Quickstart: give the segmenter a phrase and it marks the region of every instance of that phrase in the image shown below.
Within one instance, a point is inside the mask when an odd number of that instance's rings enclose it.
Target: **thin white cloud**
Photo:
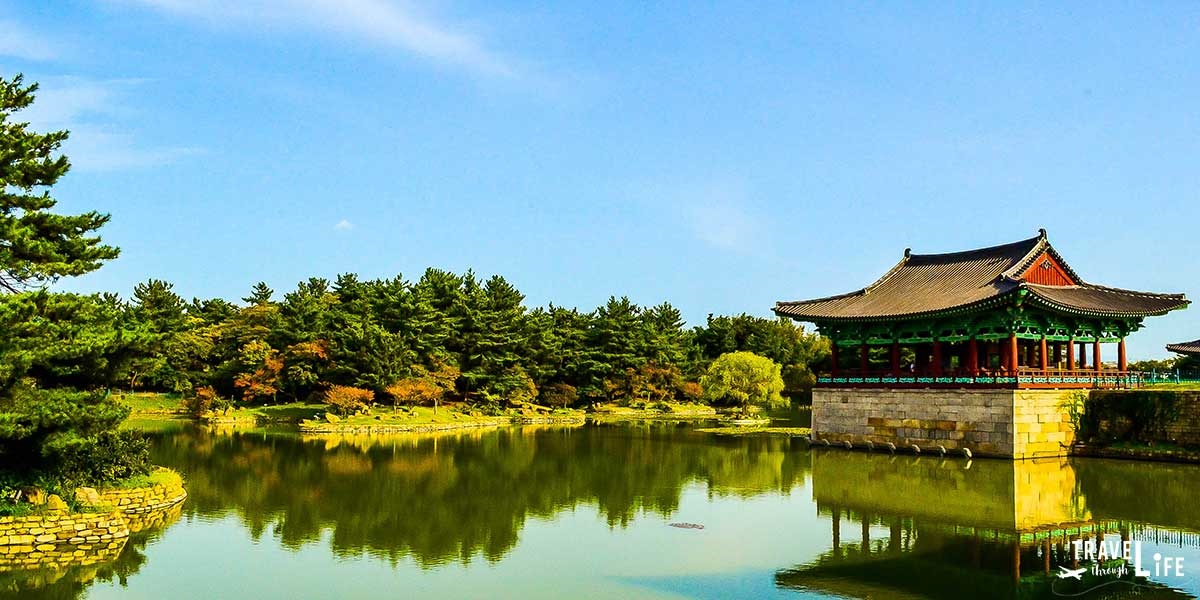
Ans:
[[[34,61],[45,61],[54,59],[59,55],[55,44],[15,22],[10,20],[0,19],[0,56],[5,56]]]
[[[746,249],[761,241],[765,230],[764,224],[750,212],[745,194],[739,188],[722,185],[712,185],[703,189],[686,200],[685,215],[694,234],[697,238],[717,248],[729,250]]]
[[[475,35],[415,10],[410,4],[383,0],[130,0],[174,15],[203,20],[215,26],[226,26],[235,21],[254,27],[256,31],[272,28],[300,28],[338,34],[362,40],[378,46],[397,48],[441,63],[455,65],[487,76],[514,77],[518,71],[511,61],[490,49]]]
[[[722,203],[716,203],[693,207],[690,220],[693,230],[699,239],[719,248],[730,249],[737,249],[751,243],[758,228],[754,220],[748,216],[740,206]]]
[[[34,129],[41,131],[68,129],[70,136],[62,149],[76,169],[101,171],[158,166],[172,162],[181,157],[201,152],[197,148],[179,147],[146,147],[140,144],[134,135],[125,131],[121,125],[122,119],[133,115],[126,98],[130,89],[145,83],[140,80],[96,80],[74,77],[45,79],[41,81],[33,104],[16,115],[17,120],[29,122]]]
[[[335,223],[334,229],[340,231],[348,231],[353,229],[354,225],[349,221],[345,219],[341,219],[336,225]]]

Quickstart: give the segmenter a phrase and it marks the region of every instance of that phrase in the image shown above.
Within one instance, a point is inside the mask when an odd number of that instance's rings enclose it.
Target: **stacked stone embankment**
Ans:
[[[118,555],[130,532],[128,524],[118,512],[106,513],[80,513],[64,515],[42,515],[19,517],[0,517],[0,572],[37,568],[59,568],[72,565],[87,565],[108,560]]]
[[[99,501],[94,504],[113,507],[120,512],[127,514],[137,514],[158,511],[181,503],[187,495],[183,485],[182,479],[176,476],[163,483],[159,483],[146,487],[123,489],[112,489],[99,492]]]
[[[1015,458],[1066,456],[1074,439],[1074,430],[1064,404],[1069,392],[1061,390],[1026,390],[974,389],[943,390],[819,388],[813,392],[812,427],[814,439],[827,440],[835,444],[863,445],[870,441],[875,447],[893,443],[897,448],[908,449],[914,445],[927,452],[941,447],[949,451],[968,449],[975,454]]]
[[[171,514],[178,511],[186,495],[181,477],[172,472],[156,474],[158,482],[146,487],[97,491],[82,487],[76,499],[95,512],[71,512],[47,510],[42,514],[0,517],[0,572],[34,569],[61,569],[66,567],[99,563],[113,559],[119,554],[130,534],[161,524]]]

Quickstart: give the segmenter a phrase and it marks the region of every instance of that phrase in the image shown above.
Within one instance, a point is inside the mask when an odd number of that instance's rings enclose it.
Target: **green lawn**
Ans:
[[[174,394],[113,392],[113,396],[121,403],[129,406],[134,414],[142,413],[155,414],[177,412],[185,412],[180,396]]]
[[[483,416],[475,417],[465,413],[461,413],[444,406],[439,408],[435,414],[433,407],[411,407],[411,410],[376,407],[370,414],[345,417],[339,420],[337,424],[352,427],[361,427],[393,424],[400,425],[435,425],[456,423],[483,422],[505,422],[510,417],[504,416]],[[324,406],[321,408],[322,416],[318,421],[323,421]]]
[[[1160,383],[1146,384],[1143,389],[1153,390],[1176,391],[1200,391],[1200,382],[1184,382],[1180,383]]]
[[[323,403],[293,402],[290,403],[237,408],[229,412],[226,416],[241,419],[251,419],[278,422],[297,422],[324,414],[327,408]]]

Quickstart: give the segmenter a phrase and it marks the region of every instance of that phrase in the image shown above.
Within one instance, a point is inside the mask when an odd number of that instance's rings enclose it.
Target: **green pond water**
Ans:
[[[697,432],[691,424],[617,424],[570,428],[532,427],[426,436],[311,438],[284,431],[214,432],[186,425],[153,434],[153,458],[183,473],[190,495],[178,517],[164,527],[133,535],[114,561],[53,572],[34,570],[0,574],[0,597],[48,598],[1014,598],[1087,597],[1181,598],[1200,593],[1200,470],[1197,466],[1080,459],[1018,462],[811,449],[800,439],[769,437],[724,438]],[[1140,545],[1147,567],[1155,554],[1183,559],[1183,576],[1164,573],[1134,580],[1084,574],[1080,581],[1057,578],[1061,567],[1073,567],[1069,541],[1076,536]]]

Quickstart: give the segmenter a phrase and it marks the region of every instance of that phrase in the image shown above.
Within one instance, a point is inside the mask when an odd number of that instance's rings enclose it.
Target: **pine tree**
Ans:
[[[56,155],[68,134],[65,130],[39,135],[13,116],[33,102],[37,85],[24,85],[20,75],[10,80],[0,79],[0,291],[9,293],[0,297],[0,465],[9,480],[56,479],[64,485],[107,482],[114,478],[148,472],[146,446],[115,430],[129,411],[101,390],[80,390],[62,387],[66,382],[89,388],[101,381],[119,340],[118,312],[111,298],[33,291],[62,277],[86,274],[118,255],[118,248],[103,245],[95,233],[110,217],[94,212],[67,216],[51,212],[56,203],[48,191],[69,169],[67,157]]]
[[[32,105],[37,84],[24,85],[22,76],[18,75],[10,80],[0,79],[0,291],[17,292],[50,283],[63,276],[78,276],[97,269],[104,261],[116,258],[119,249],[105,245],[93,234],[110,219],[108,215],[92,212],[76,215],[62,215],[51,212],[57,202],[49,194],[48,188],[56,183],[70,168],[66,156],[56,155],[68,135],[67,130],[41,134],[30,131],[27,123],[15,119],[16,113]]]
[[[264,282],[260,281],[254,285],[249,296],[242,298],[243,301],[252,306],[270,304],[274,291]]]

